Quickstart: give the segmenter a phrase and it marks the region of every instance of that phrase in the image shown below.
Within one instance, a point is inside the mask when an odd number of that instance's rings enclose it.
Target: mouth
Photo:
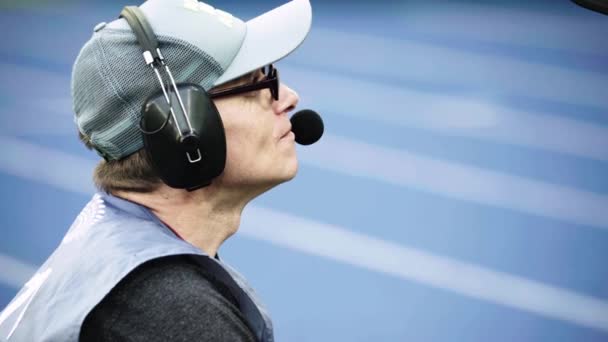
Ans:
[[[280,137],[279,139],[282,139],[288,136],[289,136],[290,133],[292,133],[291,128],[291,124],[288,129],[285,131],[283,133]]]

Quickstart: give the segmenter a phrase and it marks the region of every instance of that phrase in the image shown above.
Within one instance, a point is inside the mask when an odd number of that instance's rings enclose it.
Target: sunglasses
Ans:
[[[278,101],[279,95],[279,78],[277,69],[271,64],[261,69],[265,77],[260,81],[256,82],[252,84],[242,85],[215,91],[211,89],[208,93],[209,97],[213,99],[254,91],[269,88],[272,96],[275,101]]]

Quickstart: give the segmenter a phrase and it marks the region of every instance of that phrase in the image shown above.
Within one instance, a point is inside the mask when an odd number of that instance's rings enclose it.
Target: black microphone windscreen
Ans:
[[[306,109],[297,112],[291,117],[292,131],[295,135],[295,140],[298,144],[305,145],[309,145],[314,143],[320,139],[324,131],[324,125],[320,116],[314,110]]]

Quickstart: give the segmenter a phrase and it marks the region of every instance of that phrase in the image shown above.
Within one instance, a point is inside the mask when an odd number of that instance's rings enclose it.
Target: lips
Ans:
[[[283,133],[280,137],[280,139],[284,138],[285,137],[291,132],[291,128],[292,128],[290,124],[288,128],[286,129],[288,130],[283,131]]]

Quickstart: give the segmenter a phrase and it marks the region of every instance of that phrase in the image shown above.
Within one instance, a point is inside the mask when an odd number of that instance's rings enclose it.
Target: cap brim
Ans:
[[[309,0],[294,0],[246,22],[247,31],[242,45],[232,62],[222,75],[214,82],[214,86],[221,84],[246,74],[283,58],[293,51],[304,41],[311,27],[312,13]]]

